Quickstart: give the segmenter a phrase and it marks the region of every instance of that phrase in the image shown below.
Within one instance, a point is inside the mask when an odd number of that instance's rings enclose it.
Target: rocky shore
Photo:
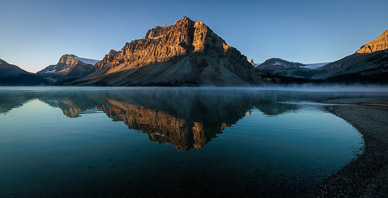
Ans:
[[[338,105],[328,106],[327,110],[331,112],[352,124],[363,136],[364,142],[364,147],[361,155],[317,186],[315,190],[311,193],[311,197],[388,197],[388,98],[345,98],[326,101],[326,103],[335,104],[348,104],[346,105]]]

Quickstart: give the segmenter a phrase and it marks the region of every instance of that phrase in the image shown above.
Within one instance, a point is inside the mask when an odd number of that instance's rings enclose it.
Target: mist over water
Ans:
[[[0,194],[4,196],[27,197],[59,197],[154,196],[163,195],[196,196],[206,192],[213,196],[240,195],[244,196],[271,195],[279,196],[292,194],[296,197],[306,194],[315,185],[354,158],[362,146],[362,139],[359,133],[348,123],[327,111],[321,102],[330,99],[348,97],[379,97],[388,95],[385,87],[311,87],[295,86],[287,87],[204,88],[136,87],[0,87]]]
[[[257,89],[262,90],[272,90],[293,91],[299,91],[320,92],[380,92],[387,93],[388,91],[388,86],[386,85],[365,85],[359,84],[361,85],[354,84],[350,85],[340,84],[316,85],[306,84],[302,84],[300,85],[276,86],[260,87],[256,87]]]
[[[186,89],[195,90],[202,90],[206,89],[211,90],[254,90],[261,91],[259,90],[280,91],[293,91],[316,92],[361,92],[384,93],[388,93],[388,85],[378,85],[352,84],[348,85],[344,84],[324,84],[320,85],[314,84],[309,84],[300,84],[278,85],[255,86],[249,87],[215,87],[211,86],[193,87],[107,87],[69,86],[0,86],[0,91],[14,90],[37,91],[103,91],[112,90],[110,91],[119,90],[176,90],[178,91]]]

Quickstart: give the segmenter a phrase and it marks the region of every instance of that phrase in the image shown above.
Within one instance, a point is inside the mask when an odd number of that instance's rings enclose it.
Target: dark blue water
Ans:
[[[331,98],[369,96],[374,94],[349,92],[345,93],[286,91],[277,91],[249,89],[114,88],[4,88],[0,89],[0,197],[159,197],[182,196],[190,197],[211,196],[262,196],[266,197],[304,196],[318,183],[353,159],[362,147],[362,139],[359,133],[347,122],[325,110],[325,106],[319,102]]]

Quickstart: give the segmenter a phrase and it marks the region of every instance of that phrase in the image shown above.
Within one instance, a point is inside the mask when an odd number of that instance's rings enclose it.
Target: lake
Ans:
[[[141,88],[43,87],[1,87],[0,92],[0,197],[159,197],[184,196],[188,197],[213,196],[226,196],[297,197],[305,195],[317,184],[345,165],[362,152],[363,141],[361,135],[350,124],[326,110],[329,106],[320,102],[329,99],[344,97],[376,97],[383,93],[370,91],[348,91],[290,90],[247,88]]]

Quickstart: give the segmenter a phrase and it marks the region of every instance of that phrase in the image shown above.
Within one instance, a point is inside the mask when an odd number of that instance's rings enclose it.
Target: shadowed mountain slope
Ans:
[[[0,60],[0,85],[39,85],[46,84],[47,82],[34,74],[28,72],[15,65],[10,64],[5,61],[1,59]]]

